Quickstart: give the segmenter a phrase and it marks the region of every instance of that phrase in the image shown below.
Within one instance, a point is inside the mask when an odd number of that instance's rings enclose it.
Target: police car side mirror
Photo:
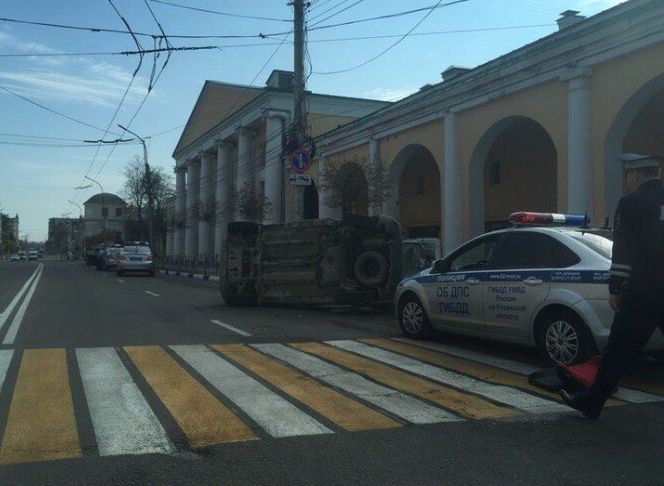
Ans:
[[[439,259],[434,261],[433,266],[431,273],[437,274],[439,273],[443,273],[445,270],[445,260],[441,259]]]

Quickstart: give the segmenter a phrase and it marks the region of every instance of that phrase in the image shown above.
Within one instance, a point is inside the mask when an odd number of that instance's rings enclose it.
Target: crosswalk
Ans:
[[[376,338],[371,339],[297,343],[225,344],[56,349],[0,350],[0,465],[101,456],[167,454],[221,444],[299,436],[393,429],[414,424],[440,424],[473,420],[535,418],[550,414],[569,414],[556,395],[529,385],[526,376],[535,369],[531,365],[438,343]],[[611,406],[664,401],[664,389],[657,385],[636,382],[643,387],[624,387],[611,401]]]

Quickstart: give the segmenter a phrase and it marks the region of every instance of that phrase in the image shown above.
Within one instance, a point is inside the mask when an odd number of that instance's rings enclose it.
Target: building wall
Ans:
[[[401,175],[399,186],[399,220],[406,229],[421,226],[441,226],[441,203],[440,199],[441,187],[440,171],[433,161],[427,158],[419,158],[407,162]],[[420,195],[417,190],[421,189]],[[422,184],[419,188],[418,183]]]
[[[606,146],[611,127],[627,102],[646,84],[664,73],[664,44],[659,44],[598,65],[593,68],[591,89],[592,127],[592,141],[594,192],[594,203],[596,210],[596,218],[602,218],[613,210],[605,207],[605,164],[618,162],[612,159],[607,159]],[[644,142],[645,132],[640,136],[633,132],[625,148],[651,150],[662,155],[664,151],[663,143],[659,143],[655,140],[662,140],[656,132],[650,142]],[[638,144],[635,136],[642,139]]]
[[[476,150],[484,144],[493,145],[489,131],[497,124],[511,117],[524,117],[532,119],[544,128],[551,139],[557,154],[556,186],[558,210],[566,211],[567,189],[566,183],[567,165],[567,85],[559,81],[551,81],[492,101],[458,113],[459,151],[459,158],[461,162],[463,238],[468,238],[470,234],[470,199],[475,189],[471,186],[470,165]],[[546,185],[550,183],[534,174],[525,173],[514,183],[527,184],[535,183],[547,189]]]

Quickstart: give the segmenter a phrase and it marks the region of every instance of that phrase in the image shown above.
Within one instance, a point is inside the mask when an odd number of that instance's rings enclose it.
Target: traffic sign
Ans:
[[[313,163],[313,159],[310,152],[306,148],[300,147],[294,151],[289,154],[289,163],[296,171],[301,173],[306,172]]]
[[[288,175],[290,184],[298,186],[307,186],[312,184],[312,178],[310,175],[298,173]]]

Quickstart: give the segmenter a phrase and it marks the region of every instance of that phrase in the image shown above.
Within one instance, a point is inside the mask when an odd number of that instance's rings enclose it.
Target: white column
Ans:
[[[198,203],[199,201],[200,160],[191,159],[188,164],[186,186],[187,190],[186,205],[187,205],[185,230],[185,255],[188,257],[194,257],[198,256],[198,233],[199,211]]]
[[[227,235],[227,227],[232,217],[232,206],[233,186],[232,173],[231,144],[222,142],[217,145],[217,169],[216,202],[215,238],[214,249],[215,253],[221,261],[224,251]]]
[[[380,216],[382,203],[382,195],[384,188],[379,186],[384,182],[380,176],[381,170],[379,166],[381,163],[379,156],[379,147],[378,140],[371,138],[369,142],[369,174],[366,175],[369,179],[368,183],[369,205],[368,212],[369,216]]]
[[[283,221],[283,196],[284,174],[284,161],[282,155],[282,135],[284,119],[284,115],[268,112],[266,116],[265,170],[265,197],[271,202],[271,209],[265,219],[265,224],[275,224]]]
[[[590,68],[580,68],[569,71],[562,79],[568,81],[568,152],[567,175],[567,212],[573,213],[593,215],[593,188],[592,165],[591,136],[591,113]]]
[[[462,243],[462,219],[460,163],[457,144],[458,140],[457,121],[457,113],[451,112],[444,117],[444,165],[442,185],[443,191],[443,208],[444,208],[442,225],[443,231],[443,251],[446,255]]]
[[[185,248],[186,207],[186,166],[181,166],[175,168],[176,177],[175,222],[175,237],[173,251],[175,256],[183,256]]]
[[[240,128],[238,132],[238,156],[237,173],[235,179],[235,194],[239,194],[242,190],[254,190],[256,161],[254,160],[253,147],[254,132],[244,128]],[[240,221],[246,219],[239,214],[236,207],[235,220]]]
[[[210,232],[212,228],[212,219],[214,216],[214,182],[212,179],[212,166],[213,162],[212,155],[202,152],[200,156],[199,200],[198,244],[198,251],[199,259],[210,255],[210,250],[209,245],[210,241]]]

